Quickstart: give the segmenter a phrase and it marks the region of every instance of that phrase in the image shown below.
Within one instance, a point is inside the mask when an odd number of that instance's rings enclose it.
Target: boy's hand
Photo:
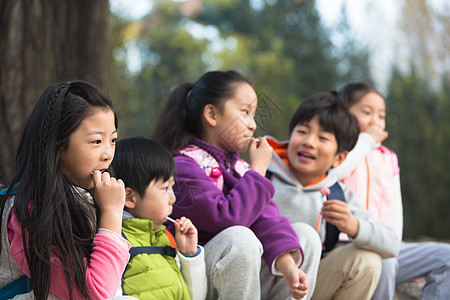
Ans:
[[[273,149],[268,143],[266,138],[260,137],[262,138],[257,138],[260,140],[259,143],[254,139],[251,141],[249,151],[249,157],[251,169],[259,173],[264,177],[272,157],[272,153]]]
[[[198,235],[196,227],[192,224],[191,220],[185,217],[181,217],[180,219],[175,220],[174,224],[175,226],[175,239],[179,250],[183,255],[191,256],[197,253]]]
[[[291,290],[291,295],[296,299],[301,299],[307,294],[309,285],[309,277],[303,272],[295,265],[295,261],[290,253],[284,253],[278,257],[276,262],[276,266],[280,271],[283,275],[285,281]]]
[[[100,211],[100,227],[111,230],[120,234],[121,230],[121,224],[122,216],[125,200],[125,188],[122,180],[117,180],[107,172],[102,173],[98,170],[93,172],[94,190],[94,200],[98,206]]]
[[[377,143],[382,143],[388,136],[388,132],[382,129],[377,126],[373,125],[370,125],[366,127],[365,132],[366,133],[367,133],[373,137]]]
[[[342,232],[346,233],[353,238],[357,236],[359,224],[357,219],[353,215],[349,208],[348,203],[338,200],[328,200],[323,203],[321,211],[324,220],[334,225]]]

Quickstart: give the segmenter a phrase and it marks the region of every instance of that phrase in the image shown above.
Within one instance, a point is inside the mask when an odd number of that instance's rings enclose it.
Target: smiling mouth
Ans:
[[[304,158],[313,160],[316,158],[310,154],[302,152],[298,152],[298,155],[300,158]]]

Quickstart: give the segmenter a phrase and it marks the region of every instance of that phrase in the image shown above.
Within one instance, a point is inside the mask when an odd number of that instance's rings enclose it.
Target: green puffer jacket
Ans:
[[[189,294],[181,273],[173,257],[159,254],[140,254],[131,257],[123,276],[122,284],[124,295],[132,296],[142,300],[151,299],[189,299]],[[162,247],[170,245],[170,241],[164,231],[165,225],[154,231],[153,230],[153,222],[146,219],[132,218],[122,219],[122,231],[133,247],[144,246],[160,246]]]

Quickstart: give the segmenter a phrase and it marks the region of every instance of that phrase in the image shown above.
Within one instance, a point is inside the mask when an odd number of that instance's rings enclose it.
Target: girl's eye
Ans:
[[[319,136],[319,139],[323,141],[328,141],[329,139],[327,137],[323,136]]]
[[[249,114],[249,110],[243,110],[244,114],[248,115]]]
[[[92,142],[95,144],[101,144],[101,140],[96,140]]]
[[[164,191],[168,191],[168,187],[164,187],[163,189]]]
[[[117,138],[113,138],[111,142],[114,144],[117,142]]]

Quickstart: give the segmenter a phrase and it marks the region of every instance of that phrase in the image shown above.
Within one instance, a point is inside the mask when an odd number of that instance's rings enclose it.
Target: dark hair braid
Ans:
[[[14,201],[15,213],[22,227],[22,239],[31,279],[34,296],[38,299],[47,299],[51,280],[51,257],[58,257],[65,276],[70,297],[72,298],[74,289],[78,289],[83,298],[91,299],[86,282],[86,270],[85,261],[89,258],[92,251],[92,242],[96,231],[95,216],[93,204],[75,190],[75,184],[59,169],[59,157],[61,149],[67,146],[72,133],[77,130],[83,120],[97,108],[110,109],[114,112],[116,129],[117,119],[110,98],[96,87],[84,81],[74,81],[69,83],[59,83],[48,87],[40,97],[36,105],[24,124],[23,132],[17,152],[15,176],[9,184],[10,188],[18,183],[16,196]],[[1,202],[2,208],[7,198],[2,196]],[[53,247],[59,250],[54,251]]]

